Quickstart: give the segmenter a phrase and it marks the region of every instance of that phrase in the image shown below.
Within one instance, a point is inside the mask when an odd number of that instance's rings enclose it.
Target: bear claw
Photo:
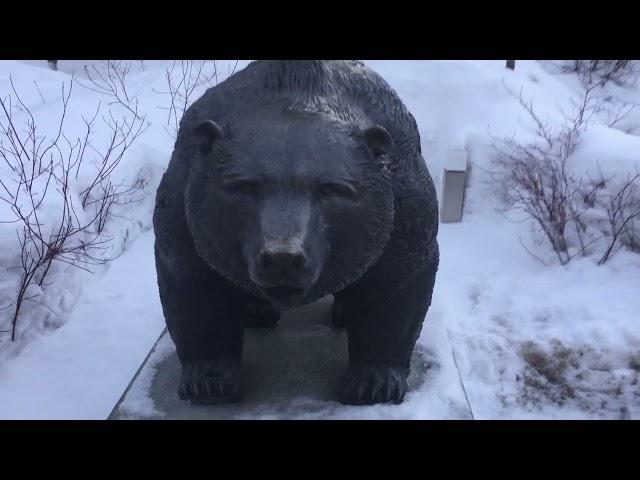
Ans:
[[[181,400],[190,400],[193,404],[208,405],[227,403],[235,403],[241,399],[240,384],[240,366],[231,362],[208,361],[188,364],[183,368],[178,388],[178,395]]]
[[[390,403],[401,404],[407,391],[407,383],[408,369],[388,366],[350,366],[343,380],[339,396],[339,401],[344,404],[353,405],[371,405],[379,403]]]

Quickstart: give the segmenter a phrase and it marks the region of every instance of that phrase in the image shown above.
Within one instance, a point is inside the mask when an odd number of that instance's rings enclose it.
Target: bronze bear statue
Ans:
[[[397,95],[383,79],[359,61],[256,61],[206,92],[186,112],[181,121],[172,157],[158,190],[154,218],[156,268],[163,311],[182,366],[178,395],[197,404],[233,403],[241,398],[241,370],[244,328],[251,324],[276,323],[281,310],[309,303],[330,294],[334,295],[333,321],[347,330],[349,363],[337,397],[344,404],[401,403],[406,393],[410,359],[431,300],[438,264],[438,204],[433,182],[421,153],[417,123]]]

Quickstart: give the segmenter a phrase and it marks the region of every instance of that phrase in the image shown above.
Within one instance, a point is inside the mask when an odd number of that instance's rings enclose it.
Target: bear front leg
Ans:
[[[247,302],[242,291],[221,277],[195,258],[181,258],[182,262],[168,261],[162,252],[156,256],[159,290],[168,330],[174,342],[182,368],[178,389],[179,398],[197,404],[213,404],[237,402],[241,397],[241,367],[243,336]]]
[[[341,403],[355,405],[369,405],[379,403],[401,403],[406,393],[411,356],[431,300],[437,267],[437,263],[428,266],[418,273],[409,271],[384,275],[384,268],[375,271],[352,288],[344,291],[341,300],[348,337],[349,364],[338,395]]]

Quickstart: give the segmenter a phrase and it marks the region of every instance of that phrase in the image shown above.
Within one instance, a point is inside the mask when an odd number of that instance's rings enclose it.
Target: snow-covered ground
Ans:
[[[520,246],[521,238],[538,258],[553,260],[553,253],[546,243],[534,243],[530,225],[499,213],[488,177],[494,138],[530,139],[526,113],[508,89],[531,99],[537,112],[552,125],[564,121],[560,110],[570,111],[585,91],[574,75],[560,74],[546,63],[518,60],[515,71],[505,70],[503,61],[366,61],[394,87],[415,116],[421,132],[425,157],[437,185],[448,150],[467,147],[472,165],[462,223],[440,225],[441,262],[432,304],[418,343],[437,358],[439,376],[408,395],[405,405],[370,408],[357,415],[353,409],[336,410],[335,418],[438,418],[438,392],[458,396],[461,383],[474,418],[640,418],[640,295],[640,255],[622,250],[604,266],[596,266],[597,258],[577,259],[567,266],[543,265]],[[167,129],[167,97],[156,92],[166,90],[165,70],[172,62],[145,62],[132,66],[129,88],[151,125],[122,160],[118,175],[126,181],[142,172],[147,180],[141,201],[127,206],[109,227],[116,260],[89,273],[69,267],[56,270],[56,281],[38,298],[56,313],[32,302],[25,307],[17,343],[2,332],[0,347],[0,418],[106,418],[164,327],[155,281],[151,221],[155,187],[169,159],[173,140]],[[9,77],[43,128],[55,129],[61,103],[61,82],[69,82],[71,72],[82,78],[85,65],[100,65],[96,62],[60,61],[58,73],[47,69],[46,61],[0,62],[0,95],[5,99],[11,92]],[[636,111],[610,129],[606,111],[595,115],[571,161],[575,169],[592,172],[597,164],[606,174],[630,173],[640,165],[640,137],[625,132],[640,122],[640,112]],[[0,223],[0,309],[13,298],[19,274],[12,267],[17,261],[15,226]],[[101,95],[74,84],[67,136],[80,136],[81,116],[93,115]],[[621,101],[640,102],[640,88],[607,86],[607,94]],[[247,61],[218,63],[218,81]],[[0,330],[8,330],[11,308],[0,310]],[[0,167],[0,179],[8,172]]]

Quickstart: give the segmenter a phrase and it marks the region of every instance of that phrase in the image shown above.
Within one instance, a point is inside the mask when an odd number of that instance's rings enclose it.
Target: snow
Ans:
[[[515,72],[505,69],[503,61],[365,61],[395,88],[419,124],[426,161],[438,186],[445,158],[452,149],[468,148],[471,168],[462,223],[440,225],[441,262],[432,303],[417,345],[438,364],[399,406],[345,407],[329,402],[323,407],[293,398],[290,411],[257,409],[246,418],[464,418],[466,409],[450,409],[449,401],[470,407],[475,419],[510,418],[640,418],[640,296],[636,295],[640,277],[640,255],[622,250],[604,266],[596,266],[597,257],[579,258],[567,266],[554,265],[551,248],[532,237],[531,225],[515,216],[501,214],[488,177],[493,141],[506,137],[528,142],[532,137],[529,119],[516,98],[522,92],[545,121],[557,126],[584,94],[584,88],[574,75],[561,74],[543,62],[517,60]],[[22,322],[20,341],[13,345],[4,333],[0,345],[0,418],[106,418],[165,327],[156,287],[151,219],[155,189],[169,158],[173,140],[167,131],[166,99],[153,91],[165,89],[164,70],[170,62],[146,61],[132,69],[132,91],[151,124],[124,159],[118,178],[131,179],[142,171],[149,180],[142,201],[130,205],[110,228],[114,252],[122,256],[92,274],[63,267],[41,300],[56,311],[56,316],[35,304],[28,305]],[[640,122],[637,109],[621,122],[609,128],[610,112],[596,113],[570,162],[575,171],[623,176],[640,168],[640,137],[624,132]],[[61,101],[60,82],[69,82],[71,72],[81,77],[86,61],[60,61],[58,73],[47,69],[46,61],[0,61],[0,97],[10,95],[9,76],[45,129],[54,128]],[[148,393],[156,365],[172,351],[166,338],[157,345],[156,356],[126,399],[133,416],[151,416],[158,412]],[[17,274],[8,267],[14,265],[17,245],[14,229],[0,223],[0,309],[13,295]],[[78,130],[82,117],[94,113],[100,95],[74,84],[68,128]],[[639,87],[608,86],[597,94],[613,97],[612,103],[640,101]],[[236,61],[220,61],[220,80],[231,71]],[[537,257],[551,261],[543,266],[519,244],[521,239]],[[0,310],[0,330],[6,330],[8,311]]]
[[[164,327],[161,308],[158,301],[153,258],[147,251],[153,252],[153,234],[147,230],[118,260],[111,263],[101,278],[92,281],[92,287],[86,289],[63,327],[41,335],[27,345],[19,355],[3,364],[0,370],[1,412],[2,418],[65,419],[73,418],[102,419],[108,415]]]

